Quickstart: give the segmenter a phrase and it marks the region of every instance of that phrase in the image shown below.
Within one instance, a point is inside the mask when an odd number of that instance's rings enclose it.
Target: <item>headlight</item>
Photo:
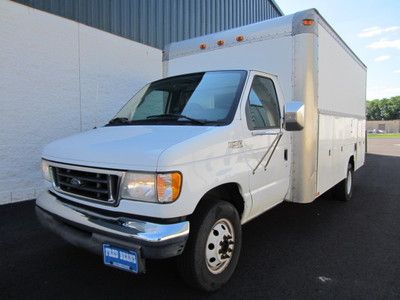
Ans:
[[[160,174],[146,173],[140,173],[126,172],[121,188],[121,198],[136,200],[140,201],[166,203],[175,201],[179,197],[182,179],[181,174],[177,172]]]
[[[124,179],[121,190],[121,198],[124,198],[136,200],[152,202],[156,202],[156,190],[155,192],[156,184],[155,174],[137,173],[127,172],[124,177]]]
[[[52,176],[51,169],[49,165],[48,161],[44,160],[43,159],[41,163],[43,178],[46,180],[51,182],[52,180]]]

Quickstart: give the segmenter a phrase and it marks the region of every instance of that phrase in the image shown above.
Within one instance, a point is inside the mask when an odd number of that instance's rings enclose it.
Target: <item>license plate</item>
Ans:
[[[107,244],[103,244],[103,258],[104,264],[110,266],[131,272],[138,273],[138,253],[134,250],[130,250],[124,249]]]

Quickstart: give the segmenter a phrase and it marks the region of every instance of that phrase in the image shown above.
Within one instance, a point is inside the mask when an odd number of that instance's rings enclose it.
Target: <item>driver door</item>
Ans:
[[[276,77],[259,72],[251,72],[250,79],[251,84],[248,89],[246,102],[243,108],[246,121],[244,124],[244,143],[247,162],[250,168],[249,181],[249,185],[253,203],[251,213],[252,217],[260,214],[275,205],[283,201],[289,188],[289,142],[288,135],[282,127],[283,104],[278,99],[282,99],[282,95],[278,94],[276,87],[277,86]]]

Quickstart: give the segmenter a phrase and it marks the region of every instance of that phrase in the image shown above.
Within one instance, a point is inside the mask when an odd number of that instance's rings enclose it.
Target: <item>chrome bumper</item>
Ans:
[[[160,224],[124,217],[112,217],[101,215],[92,211],[71,205],[59,200],[56,196],[48,192],[44,192],[36,201],[38,217],[42,223],[63,237],[68,241],[74,244],[95,252],[101,251],[101,243],[110,241],[127,247],[143,248],[147,257],[156,258],[163,258],[178,255],[182,252],[189,234],[189,222],[187,221],[171,224]],[[82,232],[88,233],[82,236]]]

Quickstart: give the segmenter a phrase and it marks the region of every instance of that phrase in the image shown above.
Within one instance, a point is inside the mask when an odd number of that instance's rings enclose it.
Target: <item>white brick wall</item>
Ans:
[[[43,146],[52,140],[101,125],[111,118],[134,93],[147,82],[160,78],[162,74],[161,51],[93,28],[6,0],[0,0],[0,204],[33,199],[42,188],[40,168],[40,156]]]

